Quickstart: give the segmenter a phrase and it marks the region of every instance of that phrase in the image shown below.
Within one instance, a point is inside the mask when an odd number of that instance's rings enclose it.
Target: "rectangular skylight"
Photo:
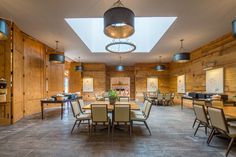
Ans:
[[[177,18],[178,17],[135,17],[135,33],[130,37],[124,40],[134,43],[136,45],[136,49],[135,52],[138,53],[149,53],[152,49],[158,42],[165,33],[170,27]],[[103,31],[103,18],[65,18],[65,20],[74,31],[80,38],[89,49],[92,53],[103,53],[107,52],[105,49],[106,45],[107,45],[113,41],[113,39],[106,36]]]

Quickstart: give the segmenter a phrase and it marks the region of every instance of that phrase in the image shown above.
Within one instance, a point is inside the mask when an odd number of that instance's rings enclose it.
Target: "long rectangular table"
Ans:
[[[208,99],[198,99],[188,96],[182,96],[181,99],[181,109],[183,109],[183,103],[184,99],[187,100],[192,100],[192,104],[194,104],[195,101],[202,101],[209,102],[212,100]]]
[[[44,119],[44,104],[61,104],[61,119],[63,119],[63,113],[64,107],[64,103],[69,103],[70,105],[71,101],[74,101],[78,99],[78,98],[75,99],[71,99],[59,100],[45,99],[41,100],[41,118]]]
[[[81,107],[85,110],[91,110],[91,105],[92,104],[104,104],[108,105],[108,110],[112,111],[114,108],[114,106],[112,105],[109,104],[111,103],[104,101],[95,101],[97,102],[92,102],[92,103],[88,105],[86,105],[83,107]],[[138,104],[134,102],[117,102],[114,104],[130,104],[130,109],[133,110],[139,110],[140,108]]]

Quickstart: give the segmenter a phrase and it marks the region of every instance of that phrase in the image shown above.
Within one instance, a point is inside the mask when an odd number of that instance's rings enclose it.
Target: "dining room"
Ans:
[[[137,0],[73,0],[66,2],[62,0],[10,0],[1,0],[0,5],[0,157],[23,157],[46,156],[66,157],[119,156],[125,157],[135,156],[152,157],[157,156],[170,157],[174,156],[178,157],[187,156],[198,157],[223,156],[232,157],[236,156],[236,19],[236,2],[232,0],[227,2],[214,0],[204,1],[195,1],[181,0],[181,3],[173,0],[149,0],[145,1]]]

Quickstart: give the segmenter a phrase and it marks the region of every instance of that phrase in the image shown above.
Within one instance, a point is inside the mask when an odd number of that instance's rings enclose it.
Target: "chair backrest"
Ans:
[[[78,101],[80,105],[80,107],[84,107],[85,105],[83,99],[79,99]]]
[[[107,122],[108,120],[108,112],[107,105],[105,104],[92,104],[91,107],[91,113],[92,121],[95,122]]]
[[[146,106],[144,111],[144,115],[146,119],[148,118],[151,110],[152,104],[150,101],[147,101]]]
[[[107,97],[105,97],[104,100],[105,102],[109,102],[109,98]]]
[[[120,97],[119,100],[121,102],[129,102],[129,97]]]
[[[121,104],[117,105],[117,103],[114,107],[114,115],[113,119],[114,117],[113,121],[116,122],[130,122],[130,105],[128,104]]]
[[[195,103],[193,106],[194,111],[196,116],[196,119],[206,124],[209,124],[208,121],[206,112],[205,107],[204,105],[198,104]]]
[[[174,99],[175,95],[175,93],[173,91],[171,94],[171,98]]]
[[[214,107],[223,107],[224,106],[223,101],[218,100],[214,100],[211,102],[213,108]]]
[[[80,105],[77,101],[72,101],[71,104],[71,106],[73,114],[74,117],[78,116],[82,113]]]
[[[159,100],[162,100],[163,98],[163,94],[161,93],[160,92],[157,96],[158,101]]]
[[[205,101],[196,100],[195,99],[194,104],[201,105],[205,105]]]
[[[166,93],[168,94],[165,94],[164,98],[166,99],[164,100],[171,100],[171,93]]]
[[[208,107],[208,113],[210,118],[211,124],[212,126],[228,133],[229,131],[228,132],[228,127],[226,122],[224,113],[222,109],[212,107]]]

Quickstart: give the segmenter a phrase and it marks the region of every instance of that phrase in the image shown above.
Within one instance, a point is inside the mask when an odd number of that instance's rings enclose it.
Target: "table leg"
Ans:
[[[41,115],[42,121],[44,118],[44,106],[42,105],[44,105],[41,101]]]
[[[62,101],[61,106],[61,119],[63,119],[63,115],[64,103]]]
[[[181,109],[183,109],[183,98],[181,98]]]

